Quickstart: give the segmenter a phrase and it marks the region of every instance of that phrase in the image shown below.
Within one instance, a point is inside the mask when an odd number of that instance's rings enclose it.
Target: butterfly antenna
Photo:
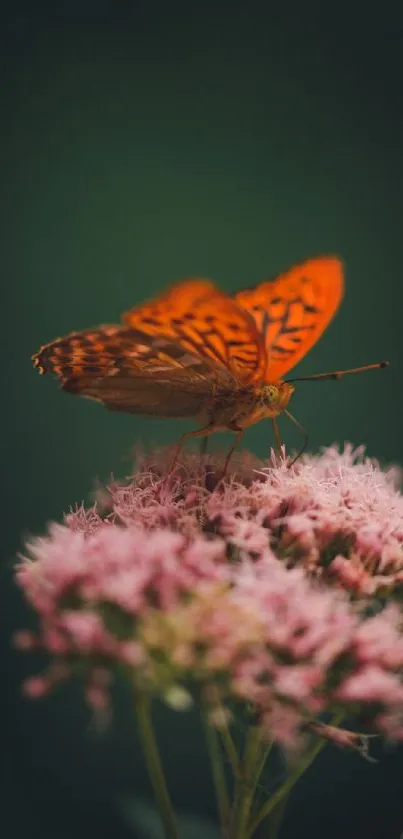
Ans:
[[[364,366],[326,373],[315,374],[310,376],[287,379],[286,382],[291,383],[303,381],[310,381],[322,379],[327,379],[340,380],[343,376],[377,369],[385,368],[389,366],[389,361],[383,361],[377,363]]]
[[[306,430],[302,425],[288,410],[284,410],[284,413],[301,432],[304,436],[304,440],[303,444],[301,448],[296,455],[288,465],[290,469],[301,456],[305,451],[307,447],[309,439],[309,436]]]

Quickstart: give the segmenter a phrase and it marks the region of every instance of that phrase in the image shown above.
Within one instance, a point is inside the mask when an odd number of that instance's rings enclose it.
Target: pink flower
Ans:
[[[333,446],[318,457],[307,456],[289,470],[284,460],[263,465],[244,458],[231,478],[217,485],[214,460],[207,467],[197,456],[188,456],[174,474],[167,474],[169,460],[163,452],[150,455],[131,478],[101,491],[98,503],[87,510],[82,506],[65,516],[64,524],[52,524],[44,537],[30,539],[16,569],[17,581],[39,617],[38,635],[18,633],[18,647],[47,649],[52,663],[46,675],[25,682],[25,693],[38,697],[48,692],[56,682],[68,677],[77,659],[84,666],[86,699],[94,709],[105,712],[109,709],[111,668],[117,662],[132,683],[163,698],[187,695],[189,703],[203,693],[212,720],[226,720],[234,703],[252,706],[263,736],[293,746],[311,723],[319,725],[318,714],[365,712],[375,731],[403,740],[403,614],[399,596],[403,582],[403,499],[396,490],[396,470],[383,471],[361,451],[348,447],[340,454]]]
[[[323,672],[322,668],[313,664],[295,664],[278,666],[274,670],[274,688],[277,694],[291,698],[298,702],[308,701],[315,689],[322,684],[323,676]]]
[[[369,664],[362,667],[343,682],[336,694],[337,697],[343,700],[354,701],[379,702],[386,706],[400,704],[403,712],[403,684],[400,678],[393,673],[387,672],[382,668],[373,664]]]
[[[33,676],[25,680],[23,687],[24,692],[27,697],[35,699],[41,698],[49,693],[51,686],[46,677],[37,676]]]
[[[375,662],[388,669],[398,671],[403,668],[403,615],[400,607],[396,604],[391,603],[380,613],[361,622],[355,634],[354,645],[355,655],[359,662],[365,664]]]
[[[269,738],[269,732],[274,732],[277,740],[284,746],[294,749],[298,747],[301,739],[301,717],[297,710],[289,705],[278,703],[274,703],[271,707],[262,713],[261,722],[263,731],[267,732]]]

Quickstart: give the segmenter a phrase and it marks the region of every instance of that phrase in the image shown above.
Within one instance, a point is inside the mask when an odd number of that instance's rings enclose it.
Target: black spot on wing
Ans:
[[[157,327],[161,327],[161,321],[158,319],[154,317],[150,316],[141,316],[140,319],[145,324]]]

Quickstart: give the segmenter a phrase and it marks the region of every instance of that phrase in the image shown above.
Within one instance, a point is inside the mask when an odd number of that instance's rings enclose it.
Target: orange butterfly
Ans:
[[[275,417],[283,412],[305,433],[303,428],[287,410],[296,379],[284,381],[283,377],[307,352],[318,339],[336,312],[342,299],[344,283],[342,262],[334,257],[319,257],[297,265],[274,279],[229,296],[205,279],[186,279],[155,299],[132,309],[122,316],[123,325],[101,326],[95,329],[72,333],[43,346],[32,358],[40,373],[51,371],[56,374],[64,390],[100,401],[110,409],[145,415],[180,418],[197,417],[203,428],[182,435],[175,459],[175,463],[185,438],[206,437],[218,430],[231,430],[237,434],[226,460],[225,471],[232,453],[247,427],[264,418],[271,418],[278,448],[281,444]],[[343,374],[386,366],[386,361],[364,367],[307,377],[311,379],[340,378]]]

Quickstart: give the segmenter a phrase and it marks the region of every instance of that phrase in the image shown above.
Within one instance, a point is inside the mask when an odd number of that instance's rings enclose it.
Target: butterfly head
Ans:
[[[267,384],[263,386],[261,392],[261,401],[267,410],[267,416],[275,416],[283,411],[287,406],[295,389],[295,386],[287,382],[277,381],[279,382]]]

